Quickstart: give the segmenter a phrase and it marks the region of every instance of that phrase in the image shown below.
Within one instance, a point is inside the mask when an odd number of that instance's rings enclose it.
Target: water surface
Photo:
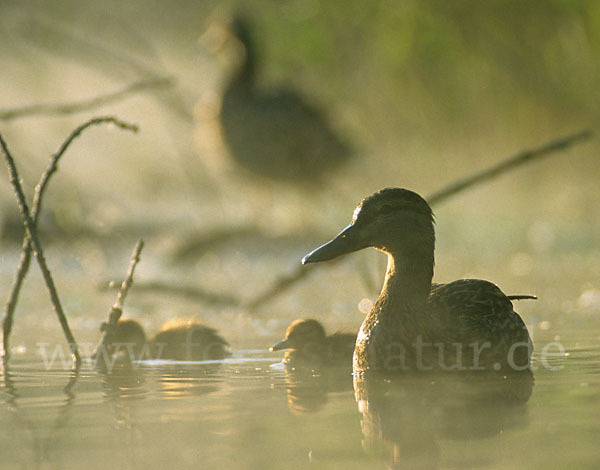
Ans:
[[[285,372],[276,355],[260,351],[236,351],[234,358],[206,363],[184,363],[148,361],[136,363],[133,369],[101,374],[85,363],[78,376],[56,363],[49,371],[36,354],[16,355],[3,373],[0,442],[3,468],[333,468],[596,468],[600,460],[597,438],[600,428],[600,339],[579,330],[577,342],[557,341],[566,349],[547,345],[554,337],[536,340],[535,388],[527,404],[508,405],[495,400],[483,401],[469,388],[448,388],[441,380],[408,378],[402,386],[386,390],[358,406],[348,373],[327,371],[293,376]],[[543,349],[555,353],[541,360]]]

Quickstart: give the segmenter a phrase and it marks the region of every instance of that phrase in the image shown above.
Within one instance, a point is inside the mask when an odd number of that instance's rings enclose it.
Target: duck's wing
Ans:
[[[481,280],[465,279],[446,284],[438,284],[432,287],[429,303],[433,322],[443,329],[442,334],[446,343],[468,345],[475,344],[482,350],[487,348],[486,354],[506,354],[513,346],[512,359],[519,366],[528,365],[531,352],[531,340],[525,324],[521,318],[514,310],[511,300],[493,283]],[[509,358],[502,358],[504,363]]]

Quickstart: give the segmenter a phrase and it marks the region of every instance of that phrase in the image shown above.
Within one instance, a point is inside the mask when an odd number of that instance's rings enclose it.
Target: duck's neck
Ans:
[[[405,249],[401,251],[388,252],[388,263],[386,275],[379,299],[383,301],[390,307],[386,309],[393,313],[404,312],[412,312],[420,310],[426,304],[431,288],[434,264],[433,249],[422,252],[414,250],[410,251]]]

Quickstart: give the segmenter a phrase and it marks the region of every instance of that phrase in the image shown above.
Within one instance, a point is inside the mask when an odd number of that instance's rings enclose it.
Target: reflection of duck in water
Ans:
[[[284,363],[291,365],[303,363],[319,366],[350,366],[357,334],[337,333],[327,336],[323,327],[316,319],[297,319],[289,325],[286,331],[285,339],[272,346],[269,351],[287,350],[284,357]]]
[[[529,422],[526,403],[510,400],[515,391],[509,391],[503,376],[496,374],[483,374],[468,371],[460,374],[437,374],[433,380],[431,375],[411,374],[384,380],[374,375],[355,378],[355,395],[361,415],[361,427],[363,435],[363,448],[371,453],[378,453],[388,461],[388,468],[396,469],[461,467],[470,465],[444,461],[444,442],[449,440],[466,442],[497,436],[504,432],[525,427]]]
[[[514,310],[510,299],[496,286],[488,281],[471,279],[432,285],[435,240],[432,211],[426,201],[415,193],[405,189],[389,188],[380,191],[362,201],[354,212],[353,222],[333,240],[304,257],[303,263],[323,261],[367,247],[373,247],[388,254],[388,268],[382,291],[362,325],[358,335],[354,358],[354,371],[359,374],[371,369],[386,372],[402,370],[450,370],[483,369],[508,374],[522,370],[532,383],[532,375],[529,367],[532,347],[528,332],[522,320]],[[531,390],[521,398],[528,399]]]
[[[238,53],[234,72],[224,91],[220,116],[223,139],[231,155],[238,164],[257,175],[277,180],[312,184],[319,180],[321,175],[336,169],[350,157],[352,151],[333,131],[320,112],[309,104],[296,92],[290,89],[262,90],[257,86],[257,56],[248,21],[238,14],[232,21],[228,36],[234,41],[220,41],[231,45]]]
[[[99,346],[93,355],[93,359],[100,359],[103,354],[105,359],[109,359],[115,355],[124,355],[131,359],[168,359],[186,361],[219,360],[230,355],[228,343],[212,328],[196,322],[178,319],[165,323],[160,332],[148,341],[141,325],[137,321],[126,319],[121,319],[114,325],[103,323],[102,327],[103,335]]]
[[[352,386],[351,366],[356,334],[338,333],[327,336],[323,326],[315,319],[297,319],[288,326],[284,339],[270,348],[271,352],[287,349],[284,357],[286,389],[289,409],[293,414],[301,414],[318,411],[327,403],[327,393],[350,390]]]

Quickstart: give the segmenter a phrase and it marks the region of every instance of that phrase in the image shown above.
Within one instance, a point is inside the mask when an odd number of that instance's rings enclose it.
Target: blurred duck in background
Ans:
[[[114,358],[123,361],[141,359],[166,359],[184,361],[194,361],[217,360],[223,359],[231,354],[228,343],[212,328],[194,321],[181,319],[175,319],[167,322],[162,326],[161,331],[148,341],[143,328],[137,321],[128,319],[121,319],[114,325],[103,323],[101,329],[103,335],[99,345],[92,356],[92,360],[109,362]]]
[[[218,26],[212,26],[203,36],[203,43],[214,53],[234,55],[231,74],[223,92],[220,114],[220,127],[222,139],[230,155],[240,166],[256,175],[277,181],[313,187],[349,160],[353,152],[348,144],[336,134],[321,111],[309,103],[296,90],[285,88],[269,89],[259,86],[258,74],[257,53],[251,30],[251,24],[244,15],[236,14],[226,30]]]

